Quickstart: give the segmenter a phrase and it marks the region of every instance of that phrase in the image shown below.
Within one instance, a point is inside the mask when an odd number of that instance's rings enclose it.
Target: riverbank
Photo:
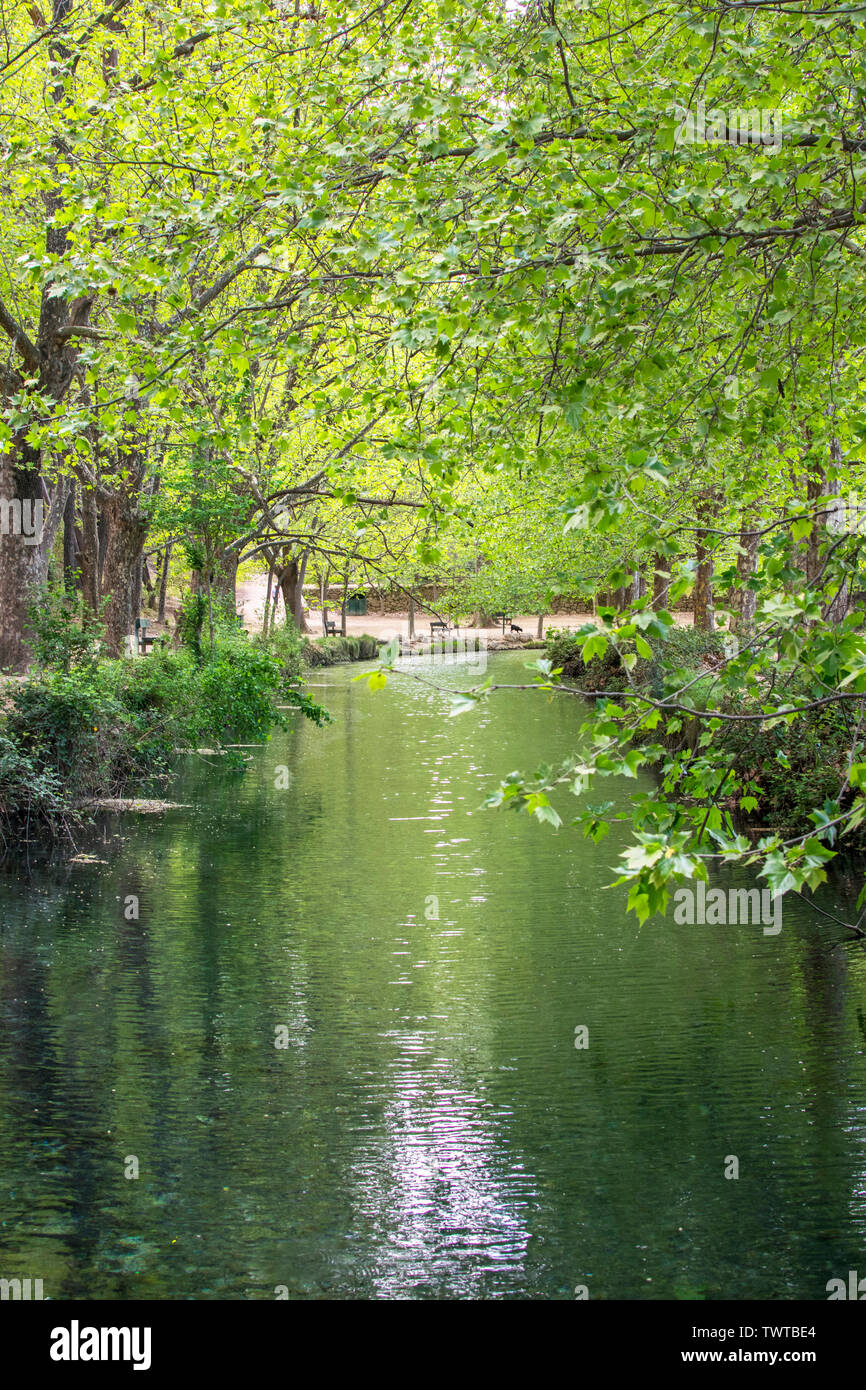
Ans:
[[[158,649],[146,657],[99,660],[95,641],[83,642],[73,622],[50,627],[45,618],[34,643],[42,664],[30,676],[5,685],[0,720],[0,836],[7,850],[71,836],[96,802],[148,799],[171,774],[178,754],[207,746],[224,753],[223,765],[240,769],[244,763],[238,745],[263,743],[275,728],[287,727],[287,711],[294,709],[321,726],[328,713],[301,689],[304,669],[300,641],[292,630],[279,630],[272,638],[248,637],[227,620],[217,622],[213,646],[203,645],[195,632],[179,649]]]

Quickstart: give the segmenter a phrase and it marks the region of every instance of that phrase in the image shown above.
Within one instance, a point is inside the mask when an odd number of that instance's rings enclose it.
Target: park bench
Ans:
[[[491,615],[494,622],[498,620],[502,621],[502,632],[504,637],[507,622],[511,625],[511,630],[521,630],[514,627],[512,615],[506,613],[501,611],[497,611]]]
[[[444,621],[432,620],[430,625],[431,629],[431,642],[434,638],[436,629],[440,630],[443,637],[448,630],[448,623]]]
[[[127,640],[131,645],[130,655],[138,655],[147,654],[148,649],[156,646],[167,647],[170,641],[169,634],[148,634],[148,620],[137,617],[133,635]]]
[[[325,621],[324,626],[326,636],[336,636],[336,625],[335,621]]]
[[[152,647],[156,641],[160,640],[156,634],[148,635],[148,620],[139,618],[135,619],[135,644],[138,652],[146,654],[149,647]]]

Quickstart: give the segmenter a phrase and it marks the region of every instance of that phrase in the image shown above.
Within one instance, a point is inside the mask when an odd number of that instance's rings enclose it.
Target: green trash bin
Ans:
[[[366,595],[357,592],[347,599],[346,608],[347,615],[352,615],[361,616],[366,615],[367,610]]]

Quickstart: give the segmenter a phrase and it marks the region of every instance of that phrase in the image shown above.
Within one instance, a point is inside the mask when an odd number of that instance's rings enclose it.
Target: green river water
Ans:
[[[581,712],[574,701],[506,691],[473,713],[449,719],[447,698],[403,677],[373,695],[351,667],[316,673],[317,695],[337,719],[322,731],[300,718],[252,756],[244,777],[192,756],[169,794],[189,806],[156,818],[124,818],[92,852],[100,859],[0,878],[0,1277],[42,1278],[46,1297],[208,1299],[439,1297],[573,1298],[582,1284],[593,1298],[826,1298],[827,1280],[866,1266],[866,953],[802,900],[785,899],[782,932],[766,936],[759,926],[676,926],[671,913],[639,928],[620,889],[605,890],[621,842],[615,832],[598,846],[523,816],[478,810],[483,796],[504,773],[554,759],[572,747]],[[526,679],[520,655],[491,657],[497,679]],[[830,911],[852,888],[840,875],[819,900]],[[139,921],[124,919],[128,896],[139,898]],[[739,1179],[725,1178],[727,1156],[739,1158]],[[577,1027],[588,1027],[588,1048],[574,1047]]]

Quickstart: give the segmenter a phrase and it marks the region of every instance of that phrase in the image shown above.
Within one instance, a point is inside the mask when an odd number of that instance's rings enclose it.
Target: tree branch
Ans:
[[[0,299],[0,326],[10,339],[29,368],[34,371],[39,371],[41,367],[41,357],[36,346],[6,307]]]

